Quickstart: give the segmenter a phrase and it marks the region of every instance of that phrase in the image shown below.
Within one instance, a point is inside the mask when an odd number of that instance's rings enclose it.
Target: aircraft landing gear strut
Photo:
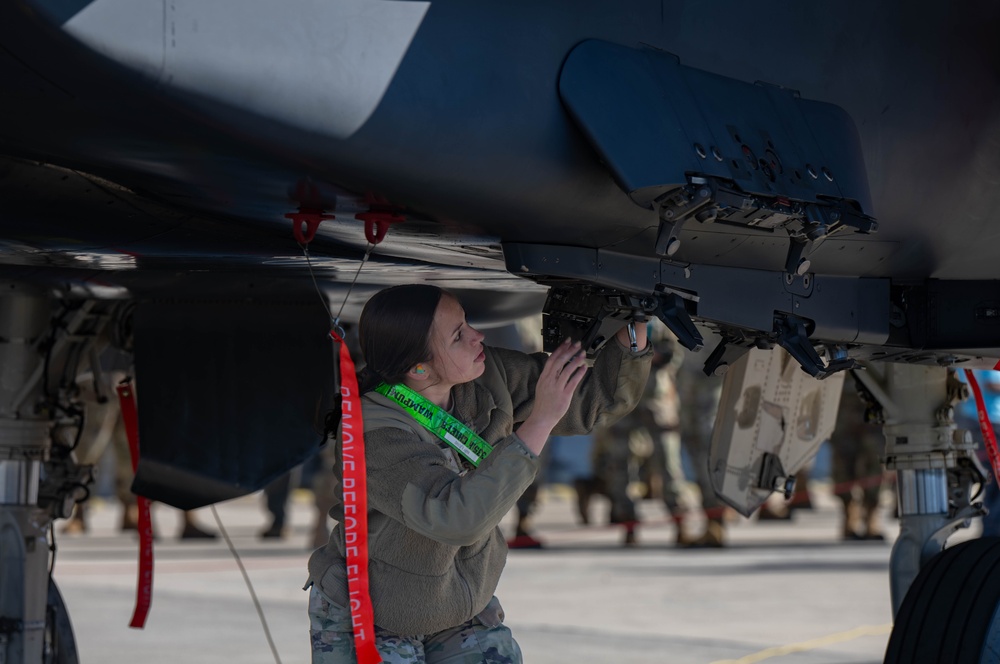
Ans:
[[[983,480],[982,469],[975,455],[975,446],[969,432],[957,428],[953,416],[955,404],[967,397],[967,388],[947,367],[886,363],[878,370],[872,367],[857,375],[881,405],[886,443],[886,468],[896,470],[900,526],[900,533],[893,548],[890,561],[890,577],[893,614],[897,614],[908,590],[922,567],[943,550],[946,539],[960,528],[969,526],[972,518],[983,515],[981,503],[970,503],[971,488]]]
[[[860,372],[858,376],[881,405],[886,441],[886,467],[896,470],[901,530],[890,558],[891,595],[894,624],[886,651],[885,664],[937,664],[944,661],[960,664],[982,664],[1000,660],[1000,580],[994,571],[1000,567],[1000,538],[988,537],[964,542],[942,551],[948,537],[984,512],[982,504],[972,502],[971,489],[984,484],[984,472],[977,458],[970,433],[957,428],[953,416],[953,404],[968,397],[968,389],[948,368],[888,363],[883,369]]]
[[[50,376],[65,374],[64,368],[73,369],[92,347],[92,323],[103,318],[90,313],[94,302],[85,302],[71,311],[68,307],[58,326],[53,327],[53,297],[49,292],[17,283],[0,283],[0,662],[7,664],[76,664],[78,660],[72,630],[60,594],[50,579],[48,531],[54,518],[67,516],[76,500],[86,495],[86,484],[92,473],[89,468],[76,466],[68,445],[53,446],[53,433],[67,429],[78,432],[83,420],[75,421],[54,404],[66,405],[61,393],[65,386],[50,385]],[[55,402],[47,392],[61,394]]]
[[[46,293],[29,290],[19,285],[8,285],[0,300],[0,646],[5,662],[42,662],[48,590],[48,551],[46,531],[50,522],[50,516],[37,506],[41,465],[49,446],[51,423],[46,415],[33,413],[41,388],[40,379],[43,368],[43,356],[37,349],[50,326],[50,303]]]

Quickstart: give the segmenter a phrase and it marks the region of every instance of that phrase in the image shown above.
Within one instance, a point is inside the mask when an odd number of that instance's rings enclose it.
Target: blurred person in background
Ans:
[[[638,543],[637,529],[639,518],[636,508],[636,498],[652,498],[658,496],[662,499],[676,529],[676,543],[685,544],[679,486],[683,479],[680,460],[678,399],[674,383],[678,357],[676,340],[664,333],[651,342],[653,350],[652,368],[642,398],[633,411],[609,426],[596,430],[593,457],[593,477],[579,479],[575,484],[578,496],[578,507],[583,523],[589,523],[588,509],[591,495],[604,494],[610,501],[609,523],[622,525],[624,530],[623,545],[632,546]],[[634,487],[642,487],[638,496],[633,496]]]
[[[703,532],[692,537],[682,536],[680,543],[684,548],[720,548],[725,546],[724,504],[717,496],[711,482],[709,465],[711,438],[721,393],[722,380],[715,376],[706,376],[703,370],[703,360],[697,355],[678,348],[683,357],[676,375],[676,382],[679,405],[679,416],[681,444],[690,460],[699,496],[699,504],[705,516],[705,526]]]
[[[835,426],[830,438],[832,457],[831,472],[835,495],[843,502],[843,515],[841,537],[845,540],[883,540],[884,536],[879,507],[884,473],[881,458],[884,454],[885,443],[881,426],[872,422],[871,397],[866,401],[861,395],[868,394],[851,370],[845,378]]]

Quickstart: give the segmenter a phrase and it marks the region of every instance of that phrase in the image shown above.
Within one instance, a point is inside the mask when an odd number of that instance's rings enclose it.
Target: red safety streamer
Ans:
[[[151,602],[153,574],[153,536],[150,509],[150,501],[145,497],[137,495],[139,547],[139,561],[135,608],[129,626],[133,628],[144,628]],[[137,471],[139,455],[138,422],[134,390],[128,381],[117,386],[124,426],[130,449],[133,474]]]
[[[994,476],[994,481],[1000,482],[1000,453],[997,442],[979,385],[972,371],[965,368],[965,374],[967,381],[972,389],[976,404],[980,427]]]
[[[366,468],[364,449],[363,423],[359,391],[354,364],[344,339],[333,330],[330,334],[339,345],[340,375],[342,403],[342,459],[344,527],[347,559],[346,564],[350,607],[358,664],[378,664],[382,661],[375,644],[373,613],[369,590],[368,564],[369,560],[368,543]]]

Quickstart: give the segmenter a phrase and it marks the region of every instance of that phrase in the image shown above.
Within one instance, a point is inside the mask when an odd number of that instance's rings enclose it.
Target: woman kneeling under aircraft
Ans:
[[[579,343],[563,342],[550,356],[482,346],[483,335],[470,326],[456,297],[431,285],[405,285],[380,291],[365,305],[358,330],[366,367],[359,373],[367,478],[370,595],[378,653],[385,662],[522,662],[520,648],[504,623],[500,603],[494,595],[508,549],[498,525],[539,471],[538,455],[551,434],[580,435],[618,418],[634,407],[646,384],[651,354],[642,325],[635,331],[639,352],[631,353],[628,332],[624,327],[600,352],[589,372]],[[325,545],[309,558],[311,639],[314,664],[355,662],[344,530],[338,525]],[[473,453],[459,452],[446,441],[455,433]],[[343,522],[343,505],[336,505],[330,515]]]

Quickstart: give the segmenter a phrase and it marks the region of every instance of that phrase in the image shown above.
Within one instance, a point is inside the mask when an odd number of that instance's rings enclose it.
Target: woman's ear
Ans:
[[[412,379],[417,380],[425,380],[427,377],[427,372],[426,367],[422,364],[418,363],[413,366],[408,372],[408,374]]]

